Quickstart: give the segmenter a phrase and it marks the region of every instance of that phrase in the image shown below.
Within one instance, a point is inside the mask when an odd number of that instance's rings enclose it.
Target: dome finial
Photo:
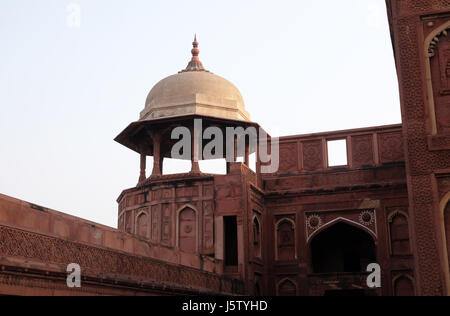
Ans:
[[[193,47],[193,48],[191,52],[192,54],[192,61],[200,62],[199,58],[198,58],[200,51],[198,48],[199,44],[197,40],[197,37],[195,33],[194,42],[192,43]]]
[[[193,47],[191,51],[192,54],[192,58],[188,65],[186,69],[180,72],[199,71],[206,71],[204,68],[202,63],[199,58],[200,51],[198,47],[199,45],[196,34],[195,34],[194,38],[194,42],[192,43]]]

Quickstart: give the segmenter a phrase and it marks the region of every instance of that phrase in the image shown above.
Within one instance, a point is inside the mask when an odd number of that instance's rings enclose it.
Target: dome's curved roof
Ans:
[[[141,113],[140,120],[152,120],[162,118],[175,117],[195,114],[227,119],[250,121],[249,113],[245,110],[244,101],[240,92],[231,82],[204,69],[202,64],[198,58],[198,43],[195,39],[193,44],[194,48],[192,51],[193,57],[187,68],[176,75],[170,76],[162,80],[153,87],[148,96],[146,101],[145,108]]]

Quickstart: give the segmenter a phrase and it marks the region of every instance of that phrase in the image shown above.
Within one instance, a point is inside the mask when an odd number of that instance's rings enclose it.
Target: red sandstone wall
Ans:
[[[296,295],[323,295],[327,290],[352,288],[352,284],[365,288],[366,275],[362,274],[334,275],[317,275],[312,272],[310,242],[320,233],[335,223],[344,221],[360,228],[373,236],[377,245],[377,262],[381,265],[383,273],[382,289],[374,292],[368,291],[367,295],[395,295],[395,285],[398,279],[404,277],[412,280],[412,286],[414,290],[414,261],[410,246],[411,236],[409,229],[408,195],[406,185],[406,175],[404,163],[401,125],[390,126],[308,135],[285,137],[280,139],[280,152],[281,164],[280,173],[264,176],[265,201],[267,241],[267,264],[271,267],[268,279],[267,290],[270,295],[290,293]],[[334,168],[328,168],[326,141],[338,139],[347,139],[348,165]],[[397,224],[397,214],[402,214],[403,224],[391,227],[391,222],[394,218]],[[279,244],[282,237],[292,240],[291,246]],[[391,251],[391,243],[401,248],[403,252],[395,253]],[[371,218],[366,224],[363,219],[370,214]]]
[[[171,262],[170,255],[181,258],[180,264],[197,268],[202,268],[212,272],[221,273],[221,265],[214,262],[214,211],[215,207],[214,196],[214,185],[213,178],[209,176],[203,177],[195,177],[187,176],[180,176],[166,177],[159,181],[154,181],[149,185],[144,185],[137,188],[124,191],[118,200],[119,204],[118,229],[134,235],[157,248],[163,249],[169,256],[162,253],[156,254],[156,258]],[[193,218],[189,219],[185,216],[190,210]]]
[[[446,29],[450,24],[450,2],[446,0],[394,0],[387,1],[399,79],[402,109],[404,145],[406,156],[408,186],[411,217],[414,224],[414,250],[416,254],[416,273],[418,277],[418,295],[441,295],[449,293],[450,283],[448,264],[448,251],[445,246],[445,227],[443,211],[449,197],[450,161],[450,140],[449,131],[450,121],[448,88],[449,42]]]
[[[117,230],[73,217],[8,197],[0,195],[0,294],[30,295],[77,294],[87,295],[116,294],[126,295],[145,294],[184,294],[243,293],[242,285],[205,271],[214,270],[214,263],[194,254],[189,254],[155,245]],[[65,284],[65,269],[69,263],[78,263],[82,268],[82,274],[87,284],[80,290],[68,290]],[[123,286],[129,288],[121,290]]]
[[[358,169],[378,166],[391,163],[404,162],[404,158],[402,134],[402,125],[392,125],[379,127],[342,131],[305,135],[282,137],[280,139],[280,168],[276,175],[288,175],[334,170],[338,168],[328,168],[327,142],[335,140],[347,140],[347,146],[348,166],[344,169]],[[263,178],[270,178],[266,176]]]

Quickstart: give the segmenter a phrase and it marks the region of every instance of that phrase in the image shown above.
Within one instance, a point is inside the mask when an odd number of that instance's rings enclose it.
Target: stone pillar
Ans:
[[[260,153],[260,149],[261,145],[259,141],[258,139],[258,141],[256,151],[256,172],[259,176],[261,173],[261,168]]]
[[[238,270],[243,280],[244,278],[245,280],[246,272],[246,268],[247,268],[245,263],[247,258],[246,257],[245,237],[244,228],[244,220],[242,216],[238,216],[237,219],[237,224],[238,246]]]
[[[250,167],[250,147],[249,140],[250,142],[249,138],[247,142],[247,138],[246,140],[245,149],[245,164],[249,169]]]
[[[140,172],[139,183],[140,183],[145,180],[146,180],[146,162],[147,156],[145,154],[141,154],[140,159]]]
[[[192,148],[191,153],[191,162],[192,164],[191,173],[200,173],[199,161],[200,153],[199,143],[198,140],[200,136],[199,131],[195,130],[191,131],[192,138],[191,143]]]
[[[153,152],[154,162],[153,167],[152,176],[161,176],[162,174],[161,152],[161,146],[160,141],[161,143],[161,137],[160,135],[156,133],[152,133],[153,145]]]
[[[235,163],[237,160],[237,136],[235,136],[234,139],[234,153],[233,162]],[[231,163],[227,161],[227,174],[229,173],[231,169],[230,166],[231,168]]]
[[[256,148],[256,168],[257,180],[258,186],[262,187],[261,167],[260,154],[260,150],[261,144],[259,138],[259,134]]]

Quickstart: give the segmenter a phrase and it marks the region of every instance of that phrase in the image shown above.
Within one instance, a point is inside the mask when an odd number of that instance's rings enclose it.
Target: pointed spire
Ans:
[[[192,58],[185,70],[184,70],[180,72],[200,71],[206,71],[202,63],[199,58],[200,51],[198,47],[199,45],[196,34],[195,33],[194,42],[191,44],[193,45],[193,49],[191,50],[192,56]]]

